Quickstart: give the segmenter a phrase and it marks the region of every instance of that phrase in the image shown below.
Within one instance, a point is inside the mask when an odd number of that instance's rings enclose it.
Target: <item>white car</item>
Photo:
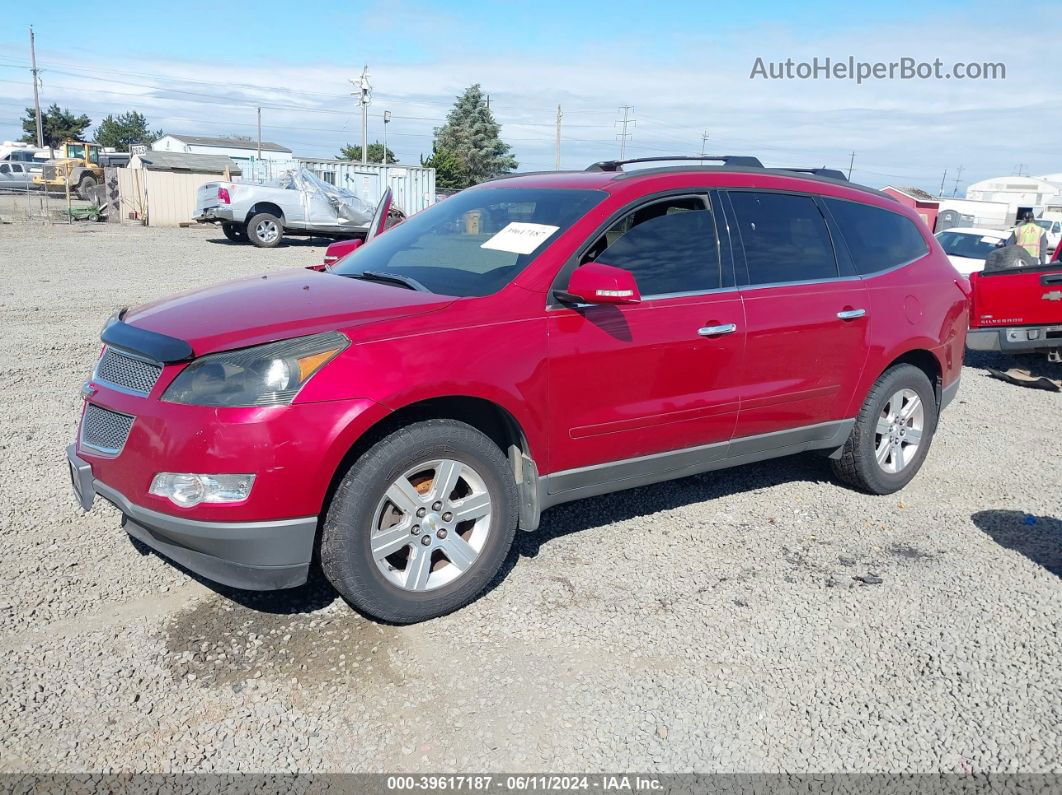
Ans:
[[[953,266],[965,276],[984,269],[986,256],[1003,243],[1008,239],[1010,233],[993,229],[970,227],[955,227],[937,233],[936,237]]]

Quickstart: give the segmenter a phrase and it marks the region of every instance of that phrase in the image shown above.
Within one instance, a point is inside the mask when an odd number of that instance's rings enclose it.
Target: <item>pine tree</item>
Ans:
[[[438,190],[461,190],[468,185],[460,171],[456,156],[451,152],[444,150],[440,150],[433,146],[433,151],[431,156],[427,158],[421,156],[420,161],[422,166],[436,169],[435,183]]]
[[[56,103],[42,112],[43,141],[45,146],[52,148],[60,146],[62,142],[68,139],[81,140],[85,130],[92,122],[86,114],[75,115],[67,109],[60,108]],[[35,112],[33,108],[26,108],[26,116],[21,121],[24,134],[21,140],[26,143],[36,143],[36,123]]]
[[[500,127],[486,103],[480,84],[473,84],[457,100],[444,125],[436,130],[432,159],[452,157],[456,166],[454,176],[455,188],[464,188],[500,174],[510,172],[519,165],[511,153],[511,147],[500,139]]]
[[[163,136],[162,130],[149,131],[146,117],[134,110],[116,117],[109,114],[101,121],[94,134],[95,141],[105,147],[113,147],[120,152],[128,152],[131,144],[142,143],[149,144]]]

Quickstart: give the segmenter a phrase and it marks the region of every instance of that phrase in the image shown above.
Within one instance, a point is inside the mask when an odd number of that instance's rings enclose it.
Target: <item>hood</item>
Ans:
[[[298,269],[294,271],[263,275],[229,282],[167,298],[127,310],[122,318],[126,324],[189,342],[196,356],[331,330],[343,330],[375,322],[419,314],[443,308],[454,302],[455,298],[339,276],[335,274]]]
[[[946,255],[951,264],[962,274],[968,276],[970,273],[982,271],[985,265],[985,259],[970,258],[953,255]]]

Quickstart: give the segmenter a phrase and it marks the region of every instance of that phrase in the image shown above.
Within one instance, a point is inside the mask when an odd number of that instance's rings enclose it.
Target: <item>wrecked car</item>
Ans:
[[[376,207],[351,191],[329,184],[304,167],[285,172],[279,179],[266,182],[208,182],[198,189],[194,219],[200,223],[220,224],[223,232],[228,239],[235,242],[249,242],[259,247],[270,248],[277,246],[286,234],[343,238],[364,238]],[[401,212],[393,208],[392,214],[401,218]]]

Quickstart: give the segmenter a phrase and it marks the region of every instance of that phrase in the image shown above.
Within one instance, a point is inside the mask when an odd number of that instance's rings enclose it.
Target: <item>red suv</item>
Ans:
[[[651,167],[624,172],[621,162],[601,162],[582,172],[523,174],[469,188],[375,238],[323,272],[302,270],[235,281],[118,312],[102,331],[103,352],[88,383],[77,443],[67,450],[76,493],[87,510],[97,494],[120,508],[126,532],[163,555],[212,580],[242,588],[273,589],[301,585],[316,557],[335,588],[357,608],[384,621],[412,622],[444,614],[473,600],[502,567],[517,528],[534,531],[545,509],[566,501],[809,450],[829,456],[841,481],[874,494],[894,493],[916,474],[927,454],[940,413],[957,392],[968,319],[967,287],[916,214],[880,192],[847,183],[837,171],[766,169],[755,158],[730,156],[711,166]]]

